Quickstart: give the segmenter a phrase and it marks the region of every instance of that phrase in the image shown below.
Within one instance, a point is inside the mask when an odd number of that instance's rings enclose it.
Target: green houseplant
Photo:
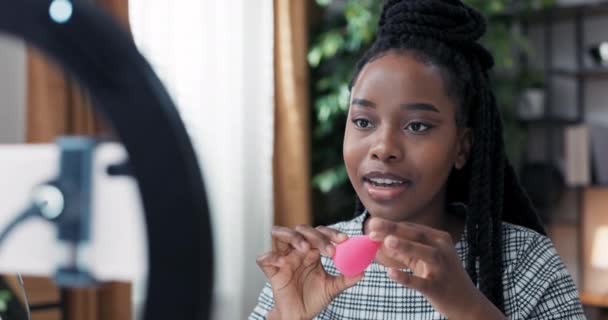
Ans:
[[[311,98],[314,104],[312,111],[312,171],[314,224],[327,224],[351,216],[354,208],[354,192],[350,186],[342,160],[341,146],[348,105],[349,93],[348,86],[355,63],[373,40],[382,3],[378,0],[316,0],[318,11],[317,21],[311,28],[308,62],[311,70],[310,85]],[[482,42],[493,52],[496,62],[495,74],[492,75],[495,90],[505,123],[507,150],[511,159],[518,159],[526,133],[518,126],[516,116],[516,100],[520,75],[515,71],[514,53],[518,50],[530,51],[522,34],[512,31],[516,15],[504,14],[513,11],[522,11],[541,8],[552,4],[552,0],[523,0],[516,2],[509,0],[465,0],[464,2],[475,7],[487,17],[501,17],[491,20],[487,33]]]

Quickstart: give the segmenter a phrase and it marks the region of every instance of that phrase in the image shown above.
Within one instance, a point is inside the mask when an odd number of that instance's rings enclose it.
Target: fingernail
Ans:
[[[391,236],[386,239],[386,245],[391,248],[396,248],[398,244],[398,240],[395,237]]]
[[[325,250],[328,256],[332,256],[334,252],[334,247],[330,245],[329,245],[325,247]]]
[[[369,238],[373,240],[379,240],[378,237],[378,236],[377,232],[372,232],[369,234]]]
[[[337,240],[343,241],[349,238],[348,237],[346,234],[342,233],[341,233],[339,234],[338,234],[337,238],[339,239]]]
[[[300,242],[298,245],[299,249],[302,251],[307,251],[308,249],[308,243],[306,242]]]

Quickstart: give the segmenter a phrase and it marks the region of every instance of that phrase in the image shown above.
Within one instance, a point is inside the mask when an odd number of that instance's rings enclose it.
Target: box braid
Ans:
[[[361,69],[368,63],[390,52],[409,54],[423,63],[438,66],[445,83],[448,95],[457,102],[458,109],[455,121],[459,127],[470,127],[473,131],[474,141],[469,160],[463,169],[451,171],[447,184],[447,203],[462,202],[467,204],[466,226],[468,250],[466,262],[466,269],[473,282],[478,284],[481,291],[500,309],[504,311],[504,299],[502,283],[502,221],[518,224],[544,234],[544,229],[526,193],[519,183],[514,169],[506,158],[502,129],[502,120],[492,91],[488,73],[494,63],[492,55],[476,41],[485,33],[486,22],[480,13],[457,0],[388,0],[384,5],[380,18],[377,38],[357,65],[351,85],[351,90]],[[357,211],[362,213],[363,206],[357,198]]]

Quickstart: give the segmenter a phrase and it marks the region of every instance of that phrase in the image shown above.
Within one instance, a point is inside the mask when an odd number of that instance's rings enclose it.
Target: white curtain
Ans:
[[[198,153],[210,199],[216,254],[216,272],[215,319],[245,319],[253,307],[264,280],[255,263],[255,256],[270,246],[270,230],[273,215],[272,182],[273,108],[273,0],[234,0],[226,1],[204,0],[130,0],[130,18],[133,35],[138,46],[151,63],[169,90],[190,133]]]

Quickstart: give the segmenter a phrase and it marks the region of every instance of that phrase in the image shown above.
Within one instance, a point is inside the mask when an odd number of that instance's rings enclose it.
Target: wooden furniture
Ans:
[[[589,313],[595,313],[592,315],[594,319],[603,320],[608,320],[608,287],[606,295],[591,294],[587,294],[583,293],[580,297],[582,302],[585,306],[594,308],[597,310],[590,310]]]
[[[31,310],[32,320],[132,320],[131,284],[124,282],[106,282],[95,288],[69,289],[61,289],[55,286],[52,279],[44,277],[30,277],[23,277],[25,289]],[[2,277],[19,299],[22,305],[24,304],[20,286],[16,277],[11,275]]]

